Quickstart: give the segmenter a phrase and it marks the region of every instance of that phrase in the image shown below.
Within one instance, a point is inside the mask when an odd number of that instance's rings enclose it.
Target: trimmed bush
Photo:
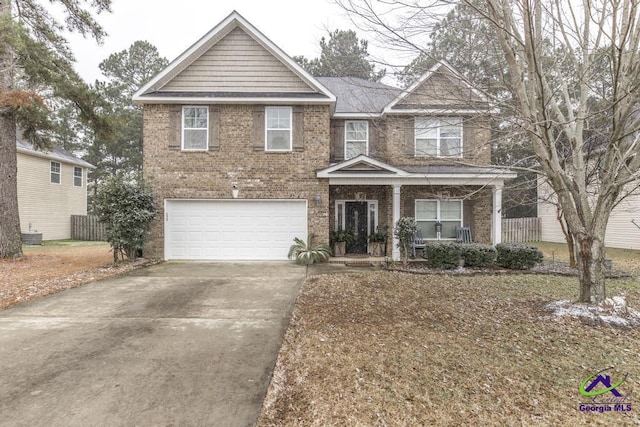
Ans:
[[[457,268],[460,264],[460,260],[462,256],[462,250],[461,245],[454,243],[449,243],[431,242],[426,245],[425,250],[426,262],[429,268],[435,268],[450,269]]]
[[[492,245],[473,243],[461,245],[465,262],[465,267],[485,268],[492,267],[496,260],[497,256],[497,250]]]
[[[537,263],[541,262],[543,258],[542,252],[536,247],[519,244],[499,244],[496,246],[497,254],[497,264],[501,267],[511,269],[523,270],[532,268]]]

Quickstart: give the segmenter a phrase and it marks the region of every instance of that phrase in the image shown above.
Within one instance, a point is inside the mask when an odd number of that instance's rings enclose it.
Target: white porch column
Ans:
[[[502,185],[496,185],[492,188],[493,196],[493,226],[492,228],[493,232],[492,241],[494,246],[501,243],[501,237],[502,231],[501,227],[502,199]]]
[[[393,238],[392,259],[396,261],[400,261],[400,250],[398,245],[399,241],[395,236],[393,228],[400,218],[401,189],[401,185],[394,184],[393,187],[392,214],[392,218],[393,222],[391,232],[393,234]]]

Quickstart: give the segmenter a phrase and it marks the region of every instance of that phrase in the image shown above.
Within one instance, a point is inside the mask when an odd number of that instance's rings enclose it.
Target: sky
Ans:
[[[330,0],[236,0],[232,1],[196,0],[169,1],[164,0],[112,0],[112,13],[102,13],[96,18],[109,35],[101,47],[92,39],[84,39],[76,34],[67,36],[77,61],[76,69],[89,84],[102,77],[97,65],[111,54],[129,48],[132,43],[138,40],[146,40],[157,47],[160,54],[170,61],[174,59],[233,11],[237,11],[290,56],[303,55],[310,57],[319,57],[319,41],[329,30],[354,28],[353,24],[343,10]],[[365,34],[358,31],[359,38],[367,38]],[[369,52],[375,51],[375,47],[370,43]]]

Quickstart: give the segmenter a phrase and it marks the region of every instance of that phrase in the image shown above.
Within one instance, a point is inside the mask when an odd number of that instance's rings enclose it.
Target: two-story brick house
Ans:
[[[437,65],[405,90],[353,78],[314,78],[235,11],[137,92],[133,100],[144,105],[144,172],[154,188],[161,213],[153,225],[146,253],[168,259],[285,259],[293,238],[314,233],[319,241],[328,241],[331,229],[352,229],[358,238],[350,251],[367,253],[367,237],[381,226],[389,228],[402,216],[415,216],[427,239],[451,239],[456,226],[470,226],[477,242],[498,243],[500,239],[501,190],[504,180],[514,176],[490,166],[491,146],[488,116],[492,109],[482,94],[470,87],[445,62]],[[398,256],[395,245],[388,245],[389,255]]]

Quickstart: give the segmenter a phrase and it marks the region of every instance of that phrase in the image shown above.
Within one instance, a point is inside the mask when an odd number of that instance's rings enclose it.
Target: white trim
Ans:
[[[194,105],[206,104],[206,105],[229,104],[239,104],[243,105],[248,104],[271,105],[311,104],[333,104],[335,101],[319,98],[280,98],[248,97],[244,98],[232,97],[166,97],[161,96],[147,97],[142,96],[137,99],[134,99],[134,103],[141,104],[184,104],[188,103]]]
[[[182,106],[181,123],[181,150],[190,152],[197,151],[208,151],[209,139],[209,108],[202,106],[186,105]],[[187,108],[204,109],[206,112],[206,123],[205,132],[206,130],[205,147],[203,148],[185,148],[185,130],[200,130],[204,128],[186,128],[185,127],[185,109],[189,109]]]
[[[264,115],[265,118],[264,123],[264,128],[265,152],[289,152],[293,151],[293,108],[285,106],[265,106]],[[268,126],[268,116],[267,111],[269,108],[288,109],[289,113],[289,129],[283,129],[277,128],[269,129]],[[268,131],[270,130],[274,131],[281,130],[289,130],[289,149],[270,149],[268,145]]]
[[[51,160],[50,163],[49,173],[50,177],[50,184],[58,185],[62,185],[62,175],[63,167],[61,162],[53,160]],[[57,174],[59,178],[59,182],[53,182],[51,178],[54,173],[52,169],[53,163],[54,163],[58,164],[59,172],[58,170]]]
[[[379,209],[378,207],[380,202],[376,199],[357,200],[353,199],[340,199],[334,201],[334,231],[340,229],[344,230],[346,225],[346,212],[344,204],[348,202],[359,203],[367,203],[367,207],[369,210],[371,205],[375,206],[375,211],[376,215],[375,220],[375,228],[377,229],[379,225]],[[343,205],[343,217],[341,222],[339,225],[338,216],[338,207],[339,203]],[[369,226],[370,224],[368,221],[368,235],[371,235],[372,231]],[[367,213],[367,219],[369,219],[368,216],[368,210]]]
[[[457,158],[463,158],[464,144],[464,121],[462,117],[454,116],[440,116],[436,117],[414,117],[414,157],[419,158],[438,158],[442,159]],[[459,154],[457,155],[445,156],[441,154],[441,140],[440,131],[443,126],[441,122],[448,120],[460,120],[460,135]],[[434,155],[418,154],[417,145],[417,141],[418,139],[416,129],[417,129],[417,120],[430,120],[436,123],[435,129],[437,133],[436,140],[436,154]],[[454,138],[445,138],[451,140]]]
[[[356,120],[361,119],[367,119],[378,118],[382,117],[382,113],[334,113],[331,118],[352,119]]]
[[[460,202],[460,218],[459,220],[461,228],[464,224],[464,203],[463,199],[453,198],[443,198],[439,199],[414,199],[414,218],[417,224],[418,221],[427,222],[431,220],[419,220],[417,213],[417,202],[436,202],[436,222],[442,222],[441,213],[441,202],[444,201]],[[437,234],[435,239],[431,238],[425,238],[425,240],[436,241],[452,241],[457,239],[455,238],[443,238]],[[449,221],[455,221],[453,220],[446,220]]]
[[[73,166],[73,186],[77,188],[82,188],[84,183],[84,168],[77,166]],[[80,176],[81,181],[80,185],[76,185],[76,181],[75,181],[77,177],[75,173],[77,168],[78,169],[79,169],[81,173]]]
[[[375,199],[358,200],[352,199],[341,199],[334,201],[334,231],[346,229],[346,203],[350,202],[353,203],[367,203],[367,252],[370,252],[368,237],[379,228],[379,201]],[[375,206],[374,230],[371,230],[370,224],[371,226],[369,215],[371,206]],[[342,221],[339,221],[338,209],[338,205],[342,205]]]
[[[495,185],[492,190],[493,196],[492,229],[492,240],[494,245],[501,243],[502,227],[502,185]]]
[[[460,74],[444,60],[441,60],[433,66],[392,101],[384,107],[383,112],[386,113],[392,113],[392,107],[397,104],[405,98],[428,79],[432,77],[436,72],[436,71],[442,67],[446,67],[458,80],[466,85],[474,94],[480,98],[482,102],[489,103],[488,98],[484,94],[474,87]],[[409,113],[410,110],[402,110],[403,114]],[[427,110],[416,110],[418,112],[425,111]],[[449,111],[455,111],[454,109]]]
[[[374,168],[378,168],[397,175],[400,176],[407,176],[411,175],[407,172],[389,165],[385,163],[369,157],[365,155],[360,155],[353,158],[334,165],[317,172],[317,178],[330,178],[332,177],[331,173],[338,171],[342,169],[347,169],[353,165],[361,162],[371,164]],[[361,171],[342,174],[340,176],[347,176],[354,174],[358,176],[362,175]],[[390,173],[385,173],[384,177],[388,177]],[[367,173],[367,177],[371,175],[371,173]]]
[[[480,177],[477,175],[467,175],[463,177],[452,175],[416,175],[409,177],[373,177],[370,175],[363,174],[359,176],[351,176],[329,177],[329,185],[426,185],[431,185],[436,186],[441,185],[458,186],[487,186],[502,185],[504,180],[512,178],[515,176],[507,177],[503,175],[486,176]]]
[[[345,120],[344,125],[344,157],[346,159],[351,159],[347,156],[348,150],[347,145],[349,141],[347,139],[347,127],[348,123],[362,123],[366,124],[365,134],[366,132],[365,141],[365,151],[364,155],[367,156],[369,155],[369,122],[366,120]],[[350,142],[363,142],[359,141],[353,140]],[[354,156],[357,157],[359,156]]]
[[[214,45],[223,37],[235,28],[240,27],[264,48],[270,52],[310,87],[327,96],[331,102],[335,103],[336,97],[329,90],[306,71],[283,51],[243,17],[235,10],[174,60],[169,65],[135,93],[133,97],[134,102],[139,101],[145,102],[143,94],[153,89],[174,71],[176,75],[196,59],[190,57],[198,51],[212,41]]]
[[[384,111],[384,115],[453,115],[491,114],[497,114],[500,110],[496,108],[490,108],[486,109],[397,109],[388,111]]]
[[[396,224],[399,221],[400,217],[401,191],[401,185],[397,184],[393,184],[392,207],[392,234],[393,238],[392,242],[392,259],[399,262],[400,258],[399,239],[393,231]]]

